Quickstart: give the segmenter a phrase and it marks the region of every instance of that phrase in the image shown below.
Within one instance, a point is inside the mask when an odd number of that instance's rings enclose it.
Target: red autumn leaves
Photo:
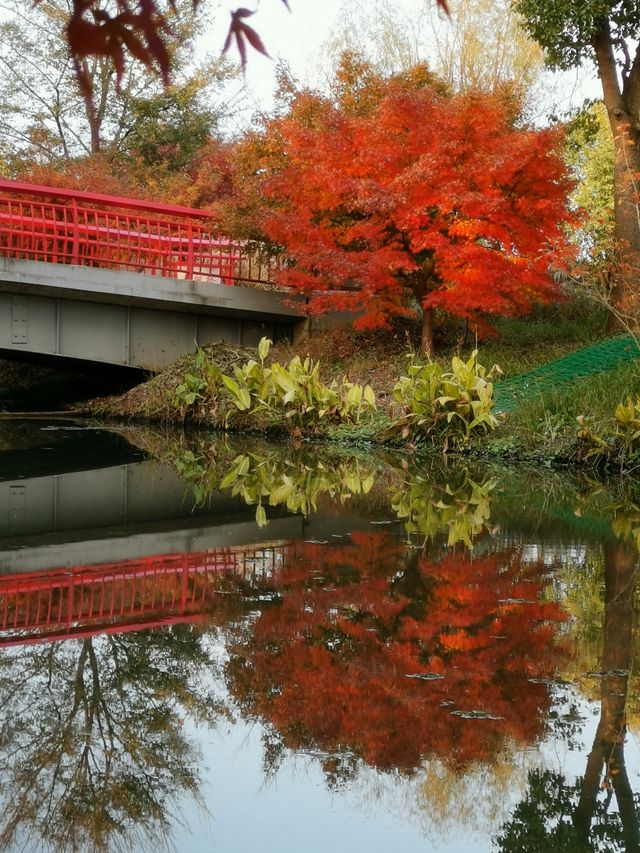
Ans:
[[[273,210],[264,213],[264,230],[270,239],[282,245],[293,262],[280,281],[309,297],[311,312],[338,309],[357,311],[359,327],[384,325],[390,316],[409,312],[408,291],[425,307],[438,307],[461,317],[481,319],[482,314],[512,315],[526,312],[534,302],[551,300],[558,292],[550,268],[564,239],[564,225],[571,219],[565,203],[570,185],[558,150],[561,138],[556,129],[533,130],[514,127],[506,104],[498,98],[442,95],[432,86],[416,89],[392,83],[374,110],[355,115],[327,103],[311,117],[293,108],[288,116],[272,124],[269,132],[280,140],[283,157],[262,185]]]

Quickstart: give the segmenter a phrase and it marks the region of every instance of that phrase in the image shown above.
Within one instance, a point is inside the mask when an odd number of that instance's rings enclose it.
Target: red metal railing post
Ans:
[[[79,228],[78,209],[76,198],[72,198],[71,206],[73,213],[72,245],[71,258],[71,263],[77,266],[80,262]]]
[[[193,224],[191,220],[188,221],[188,246],[187,263],[186,278],[189,280],[193,280],[194,274],[194,247],[193,228]]]

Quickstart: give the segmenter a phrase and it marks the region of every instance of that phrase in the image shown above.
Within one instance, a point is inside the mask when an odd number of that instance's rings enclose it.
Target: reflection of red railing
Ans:
[[[258,548],[229,548],[198,552],[155,556],[109,564],[0,576],[0,646],[16,645],[54,639],[86,636],[97,633],[110,633],[182,622],[193,622],[206,617],[216,595],[236,589],[239,582],[268,581],[286,558],[288,545],[271,545]]]
[[[218,233],[209,213],[196,209],[71,190],[0,180],[0,256],[15,258],[124,270],[191,280],[205,280],[227,284],[246,283],[271,283],[277,263],[254,244],[234,241]]]

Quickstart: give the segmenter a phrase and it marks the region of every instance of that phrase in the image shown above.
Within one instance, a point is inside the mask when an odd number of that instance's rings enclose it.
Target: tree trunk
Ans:
[[[88,69],[86,61],[80,62],[75,56],[73,61],[78,83],[85,108],[85,112],[90,131],[90,153],[95,154],[99,153],[101,149],[101,119],[96,108],[94,100],[93,84],[94,80]]]
[[[421,338],[421,351],[430,357],[432,357],[434,353],[433,334],[433,308],[423,308],[423,316]]]
[[[619,120],[614,116],[613,126],[617,127],[614,131],[615,158],[614,165],[614,220],[616,248],[614,285],[611,296],[616,314],[612,314],[615,325],[634,324],[639,315],[640,299],[640,229],[638,191],[636,175],[640,174],[640,158],[638,150],[638,133],[631,125],[630,117],[625,113]]]
[[[614,218],[615,256],[614,285],[612,293],[613,325],[622,326],[634,325],[640,312],[640,214],[637,177],[640,172],[639,129],[638,120],[640,112],[640,49],[621,89],[620,85],[609,24],[605,22],[593,41],[599,73],[603,89],[603,99],[608,112],[614,143],[615,154],[614,173]]]
[[[416,300],[422,308],[423,312],[421,339],[421,352],[430,357],[434,356],[433,326],[433,308],[424,306],[425,299],[437,283],[437,279],[434,279],[435,260],[431,258],[424,262],[422,266],[412,274],[410,286]]]

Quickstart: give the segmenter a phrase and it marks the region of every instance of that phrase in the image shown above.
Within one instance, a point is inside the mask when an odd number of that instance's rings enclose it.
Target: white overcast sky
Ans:
[[[290,13],[281,0],[221,0],[214,14],[214,22],[203,37],[201,47],[214,53],[222,47],[228,27],[230,10],[242,6],[257,11],[247,22],[258,31],[270,54],[270,60],[250,49],[246,77],[246,84],[256,107],[268,110],[272,103],[275,61],[280,58],[286,60],[297,78],[312,82],[322,62],[323,51],[339,18],[343,0],[289,0]],[[601,90],[593,74],[572,72],[563,76],[554,85],[553,104],[542,107],[546,114],[551,110],[562,112],[581,103],[585,97],[601,97]],[[425,3],[435,4],[435,0],[400,0],[399,5],[410,15],[418,16]],[[233,46],[229,54],[233,59],[238,55]]]
[[[271,103],[275,78],[274,72],[276,60],[285,59],[297,77],[303,78],[312,75],[320,60],[322,47],[326,43],[337,20],[342,0],[289,0],[290,13],[281,0],[263,0],[257,4],[251,0],[223,0],[214,14],[214,22],[203,39],[201,46],[212,52],[221,49],[229,26],[230,10],[240,6],[257,10],[247,23],[257,30],[272,58],[265,58],[250,48],[246,76],[247,87],[254,93],[257,105],[268,109]],[[237,52],[233,44],[229,51],[230,58],[237,59]],[[408,0],[419,4],[423,0]]]

